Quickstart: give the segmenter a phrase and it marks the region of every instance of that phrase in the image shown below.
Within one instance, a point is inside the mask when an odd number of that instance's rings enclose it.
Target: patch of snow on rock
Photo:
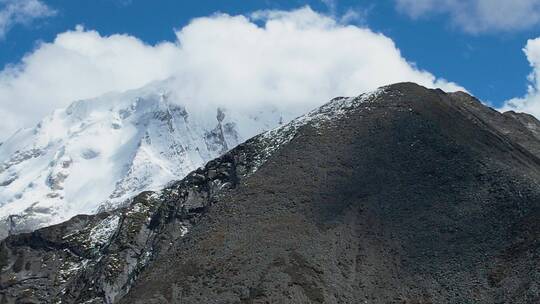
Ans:
[[[104,219],[90,230],[89,236],[90,246],[95,247],[99,246],[100,247],[107,244],[116,231],[118,227],[121,218],[117,215],[111,215]]]

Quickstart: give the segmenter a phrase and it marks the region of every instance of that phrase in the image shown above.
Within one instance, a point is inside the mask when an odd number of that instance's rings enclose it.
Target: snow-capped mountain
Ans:
[[[20,130],[0,146],[0,239],[10,234],[60,222],[78,214],[89,214],[118,205],[142,191],[160,189],[168,182],[181,178],[194,169],[234,147],[248,138],[292,118],[293,113],[283,113],[272,107],[261,107],[257,109],[230,109],[217,106],[194,104],[176,99],[174,81],[169,80],[149,85],[141,89],[122,93],[113,93],[94,99],[75,102],[65,109],[57,110],[43,120],[34,128]]]
[[[90,216],[78,216],[66,222],[28,234],[11,236],[0,243],[0,297],[4,303],[188,303],[368,303],[446,303],[539,303],[540,239],[538,220],[540,216],[540,139],[534,131],[540,129],[540,122],[532,117],[516,113],[498,113],[466,93],[446,93],[409,83],[399,83],[354,98],[339,98],[283,126],[258,135],[159,191],[142,193],[126,207]]]

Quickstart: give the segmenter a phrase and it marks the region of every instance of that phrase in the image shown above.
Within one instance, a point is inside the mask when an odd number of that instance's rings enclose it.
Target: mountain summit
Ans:
[[[540,141],[538,137],[540,122],[524,114],[495,112],[465,93],[448,93],[402,82],[353,98],[339,98],[281,127],[254,137],[159,192],[145,192],[137,196],[129,206],[92,216],[78,216],[67,222],[30,233],[10,236],[0,244],[0,294],[2,303],[30,302],[51,303],[458,303],[536,303],[540,301],[539,277],[540,232]]]

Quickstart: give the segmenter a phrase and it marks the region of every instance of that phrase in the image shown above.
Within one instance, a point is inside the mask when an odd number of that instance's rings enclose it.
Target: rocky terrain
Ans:
[[[140,193],[127,207],[91,216],[78,216],[64,223],[24,234],[10,236],[0,244],[0,303],[392,303],[415,304],[442,303],[540,303],[540,158],[539,122],[531,116],[515,113],[498,113],[467,94],[430,90],[411,83],[401,83],[353,98],[336,98],[324,106],[279,128],[256,136],[160,191]]]

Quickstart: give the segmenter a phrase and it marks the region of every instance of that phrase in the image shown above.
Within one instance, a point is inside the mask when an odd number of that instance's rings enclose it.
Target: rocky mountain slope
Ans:
[[[162,189],[169,181],[180,179],[193,170],[260,132],[273,128],[289,116],[272,108],[249,109],[245,112],[209,105],[203,106],[190,104],[175,96],[174,79],[152,84],[144,88],[124,93],[111,94],[92,100],[77,101],[65,109],[56,111],[33,128],[21,130],[0,146],[0,239],[11,233],[30,231],[35,228],[64,221],[78,214],[92,214],[100,210],[115,207],[142,191]]]
[[[93,216],[78,216],[67,222],[30,233],[10,236],[0,244],[0,303],[470,303],[538,303],[540,299],[540,195],[539,122],[529,116],[513,113],[501,114],[482,105],[475,99],[463,93],[447,93],[405,83],[389,86],[355,98],[336,98],[326,105],[277,129],[255,137],[159,192],[146,192],[137,196],[129,206]]]

